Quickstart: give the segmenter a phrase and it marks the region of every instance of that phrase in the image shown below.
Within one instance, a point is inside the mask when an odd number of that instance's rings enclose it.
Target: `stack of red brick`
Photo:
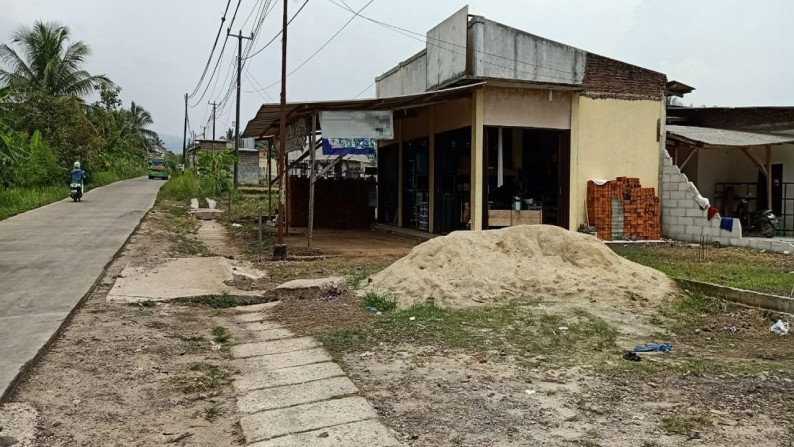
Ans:
[[[588,182],[587,197],[588,225],[595,227],[599,238],[606,240],[612,240],[612,198],[623,204],[623,235],[624,239],[643,240],[656,240],[661,238],[659,199],[653,188],[642,188],[638,178],[619,177],[600,186],[591,181]]]

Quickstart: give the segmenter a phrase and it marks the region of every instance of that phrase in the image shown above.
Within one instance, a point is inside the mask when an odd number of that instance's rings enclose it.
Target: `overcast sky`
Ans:
[[[669,79],[677,79],[698,89],[684,99],[686,104],[732,106],[765,105],[794,105],[794,72],[791,57],[794,53],[794,2],[787,0],[750,2],[741,0],[471,0],[470,13],[596,53],[666,73]],[[182,137],[184,93],[193,91],[204,67],[227,0],[0,0],[0,41],[8,42],[12,30],[39,20],[57,20],[71,27],[74,38],[86,41],[94,52],[86,68],[93,74],[106,74],[123,89],[122,98],[127,106],[132,99],[147,108],[153,116],[157,133]],[[374,78],[425,47],[423,43],[357,17],[343,32],[305,66],[287,79],[289,101],[353,98],[373,83]],[[327,0],[311,0],[290,27],[288,66],[290,70],[310,56],[353,15]],[[374,0],[361,14],[422,34],[466,4],[464,0]],[[242,123],[251,119],[261,102],[277,102],[279,85],[260,92],[255,91],[280,79],[280,41],[247,62],[251,78],[243,77]],[[233,73],[230,69],[236,49],[233,39],[228,42],[217,85],[213,82],[203,100],[190,110],[191,127],[199,132],[209,116],[208,100],[221,100]],[[256,49],[271,39],[281,26],[281,2],[273,1],[274,8],[265,21]],[[234,96],[218,115],[217,135],[234,122]],[[238,30],[260,0],[242,0],[234,30]],[[356,11],[371,0],[345,0]],[[305,0],[288,0],[291,15]],[[373,85],[361,97],[375,96]],[[249,34],[253,19],[242,28]],[[232,0],[231,11],[238,2]]]

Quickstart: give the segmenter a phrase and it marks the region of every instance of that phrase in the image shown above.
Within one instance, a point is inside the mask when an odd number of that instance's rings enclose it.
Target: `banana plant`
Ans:
[[[13,121],[13,114],[8,110],[2,106],[3,99],[10,94],[10,87],[0,88],[0,163],[11,165],[15,165],[25,159],[30,152],[31,147],[22,136],[9,126],[8,122]],[[30,140],[35,140],[35,144],[41,144],[41,134],[37,131]]]

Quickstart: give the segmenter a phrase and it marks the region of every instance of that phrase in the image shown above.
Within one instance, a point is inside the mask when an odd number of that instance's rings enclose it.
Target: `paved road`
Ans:
[[[114,255],[118,251],[145,214],[153,205],[157,192],[164,182],[143,177],[116,183],[87,192],[82,202],[62,201],[16,216],[0,222],[0,395],[5,394],[23,367],[34,358],[50,339],[79,301],[90,289]]]

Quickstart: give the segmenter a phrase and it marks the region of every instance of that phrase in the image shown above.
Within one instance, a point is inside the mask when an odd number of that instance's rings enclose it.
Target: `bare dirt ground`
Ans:
[[[175,304],[147,303],[136,305],[108,303],[105,298],[116,277],[126,265],[154,268],[169,257],[210,253],[195,237],[189,218],[167,206],[158,206],[144,221],[83,307],[76,312],[72,321],[18,388],[11,401],[17,405],[31,406],[36,412],[34,442],[24,441],[17,445],[68,446],[117,445],[121,446],[178,445],[224,446],[241,444],[242,438],[229,376],[234,372],[227,367],[230,357],[224,344],[213,341],[212,329],[217,326],[229,326],[229,311]]]

